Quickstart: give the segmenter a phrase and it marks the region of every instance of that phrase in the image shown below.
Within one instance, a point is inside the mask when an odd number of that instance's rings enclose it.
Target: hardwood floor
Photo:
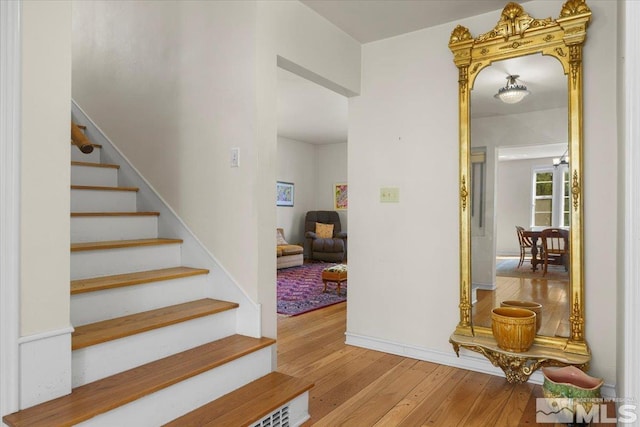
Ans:
[[[569,307],[568,280],[556,280],[506,277],[496,276],[496,290],[491,291],[485,290],[477,290],[478,301],[472,309],[474,324],[491,328],[491,309],[500,306],[500,302],[509,300],[534,301],[542,304],[542,324],[538,333],[547,336],[569,337],[570,329],[569,320],[570,312]]]
[[[346,315],[346,302],[335,305],[298,316],[278,318],[278,370],[289,375],[302,377],[315,383],[310,392],[310,420],[303,425],[332,426],[382,427],[391,426],[536,426],[536,398],[542,397],[541,386],[528,383],[514,385],[507,382],[504,378],[345,345]],[[554,424],[539,424],[544,427]]]

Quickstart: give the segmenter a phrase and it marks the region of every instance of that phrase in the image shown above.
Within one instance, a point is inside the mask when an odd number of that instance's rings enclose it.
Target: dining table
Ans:
[[[527,229],[522,232],[523,237],[526,237],[530,239],[532,243],[531,248],[531,259],[532,271],[537,271],[537,265],[543,263],[543,260],[538,258],[538,240],[540,237],[542,230]]]
[[[540,258],[538,257],[539,253],[538,239],[540,239],[541,234],[543,230],[542,228],[533,228],[531,229],[525,229],[522,234],[525,238],[526,237],[530,238],[532,242],[531,249],[531,259],[532,271],[536,271],[539,264],[543,264],[544,260],[540,252]],[[550,262],[550,263],[567,265],[567,259],[563,259],[558,262]],[[568,240],[565,241],[568,243]],[[542,242],[539,244],[542,245]]]

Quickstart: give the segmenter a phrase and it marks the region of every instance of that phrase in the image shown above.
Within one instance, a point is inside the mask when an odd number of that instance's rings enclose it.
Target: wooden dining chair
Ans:
[[[568,230],[557,228],[548,228],[541,231],[541,236],[543,251],[543,258],[544,262],[543,273],[543,277],[547,272],[549,263],[561,265],[564,265],[566,271],[568,271],[568,264],[567,266],[569,252],[568,237]]]
[[[527,251],[529,251],[533,244],[533,242],[531,238],[524,236],[523,231],[524,233],[524,228],[520,226],[515,226],[519,243],[520,249],[520,259],[517,268],[520,268],[523,264]]]

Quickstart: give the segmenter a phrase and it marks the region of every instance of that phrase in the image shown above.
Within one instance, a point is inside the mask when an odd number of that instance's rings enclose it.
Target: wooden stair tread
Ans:
[[[104,168],[108,168],[119,169],[121,165],[113,164],[98,163],[92,162],[71,161],[71,165],[74,166],[82,166],[91,167]]]
[[[71,212],[71,217],[97,217],[108,216],[112,217],[119,216],[159,216],[160,214],[159,212],[149,211],[144,211],[142,212]]]
[[[156,329],[201,317],[218,313],[239,307],[237,303],[215,300],[206,298],[198,300],[116,318],[75,327],[75,331],[72,334],[72,350],[78,349]]]
[[[185,277],[208,274],[210,270],[186,267],[174,267],[169,268],[114,275],[84,279],[80,279],[71,281],[71,295],[75,294],[116,288],[175,279]]]
[[[144,246],[154,246],[168,244],[177,244],[182,243],[182,239],[154,238],[150,238],[148,239],[120,240],[89,242],[72,243],[70,248],[72,252],[95,250],[113,249]]]
[[[121,187],[99,186],[93,186],[75,185],[71,185],[71,190],[83,190],[106,191],[123,191],[136,192],[140,189],[136,187]]]
[[[3,417],[3,421],[10,427],[19,427],[26,426],[33,427],[70,426],[89,419],[95,416],[177,383],[274,344],[275,340],[268,338],[254,338],[238,335],[232,336],[197,347],[76,388],[70,394]]]
[[[224,426],[240,426],[249,425],[261,419],[313,387],[312,383],[302,379],[293,377],[279,372],[273,372],[244,386],[168,423],[164,427],[185,427]]]

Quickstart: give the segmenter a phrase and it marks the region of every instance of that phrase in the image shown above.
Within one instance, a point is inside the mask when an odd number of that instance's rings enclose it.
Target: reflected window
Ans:
[[[532,226],[545,226],[549,227],[552,225],[553,193],[553,169],[546,169],[544,170],[538,170],[534,171],[534,185],[533,210],[534,208]]]
[[[565,227],[570,225],[570,198],[569,177],[568,168],[564,165],[552,167],[536,168],[533,171],[533,183],[532,218],[531,225],[535,227]]]
[[[568,168],[564,166],[563,179],[563,208],[562,221],[559,225],[560,227],[565,226],[567,227],[570,226],[570,194],[571,196],[570,187],[570,176]]]
[[[486,149],[482,148],[474,148],[475,151],[471,153],[471,221],[473,235],[484,235],[485,221],[484,222],[486,195],[486,190],[485,186],[486,178]]]

